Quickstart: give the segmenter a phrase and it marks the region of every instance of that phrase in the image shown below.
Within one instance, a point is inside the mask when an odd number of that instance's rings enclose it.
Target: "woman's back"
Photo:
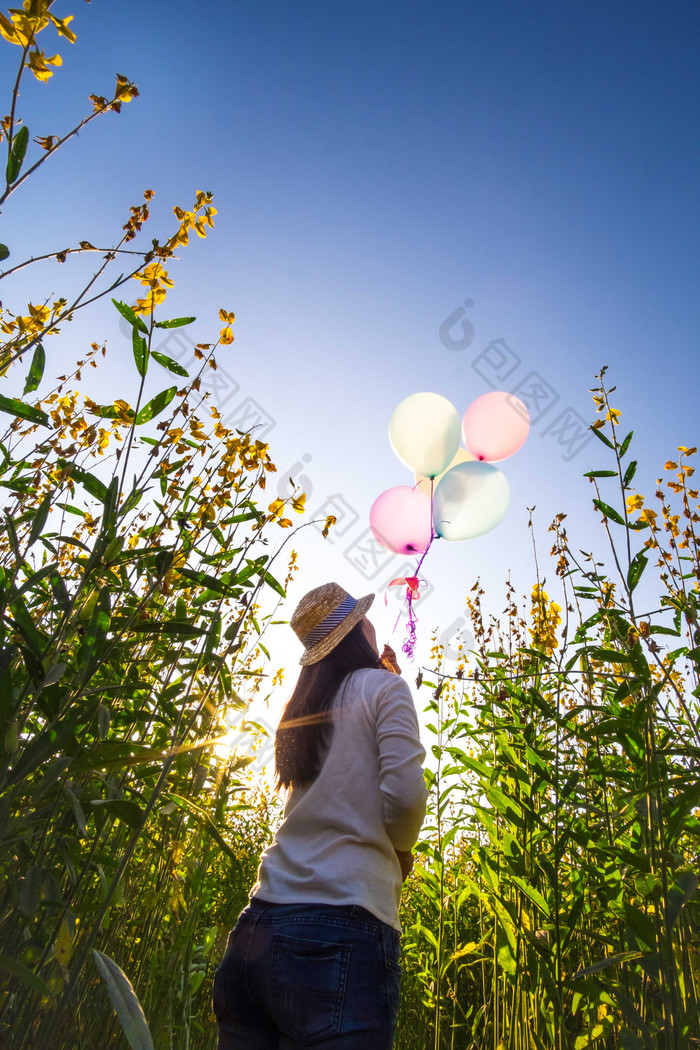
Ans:
[[[336,696],[330,714],[332,729],[329,748],[318,776],[309,786],[292,788],[287,797],[284,820],[271,846],[263,854],[256,884],[250,894],[271,902],[318,902],[361,905],[397,930],[401,930],[398,914],[402,877],[395,849],[409,850],[415,841],[424,816],[427,794],[421,768],[426,753],[419,740],[417,719],[410,691],[403,679],[385,670],[363,669],[350,674]]]

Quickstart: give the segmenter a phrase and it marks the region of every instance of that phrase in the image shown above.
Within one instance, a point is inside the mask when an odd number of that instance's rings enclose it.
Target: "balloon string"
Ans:
[[[406,597],[408,606],[409,621],[407,627],[407,637],[402,646],[402,650],[409,659],[413,659],[415,647],[417,642],[416,629],[417,618],[413,610],[413,604],[416,592],[409,586]],[[434,478],[431,476],[430,509],[431,538],[416,567],[415,576],[417,582],[421,567],[436,536],[433,524]]]

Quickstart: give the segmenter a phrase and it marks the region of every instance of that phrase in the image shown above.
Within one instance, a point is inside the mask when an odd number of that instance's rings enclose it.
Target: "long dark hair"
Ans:
[[[313,782],[320,772],[330,740],[332,725],[327,714],[339,689],[349,674],[361,668],[376,668],[380,666],[378,656],[365,635],[360,622],[354,626],[330,653],[317,662],[303,667],[294,690],[284,710],[275,738],[275,764],[277,780],[277,789],[307,785]]]

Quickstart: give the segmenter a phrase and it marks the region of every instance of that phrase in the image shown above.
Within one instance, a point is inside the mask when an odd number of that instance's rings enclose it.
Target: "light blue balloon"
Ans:
[[[504,517],[510,503],[510,490],[507,480],[501,471],[491,463],[479,461],[461,463],[450,469],[439,482],[434,493],[433,520],[435,531],[438,536],[451,541],[471,539],[492,530]]]

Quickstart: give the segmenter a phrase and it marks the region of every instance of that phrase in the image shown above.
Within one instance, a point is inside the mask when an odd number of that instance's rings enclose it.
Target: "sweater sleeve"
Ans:
[[[402,851],[410,850],[417,840],[426,811],[427,791],[424,780],[422,766],[426,753],[420,741],[418,720],[409,687],[401,677],[385,672],[386,677],[375,699],[376,726],[384,825],[393,847]]]

